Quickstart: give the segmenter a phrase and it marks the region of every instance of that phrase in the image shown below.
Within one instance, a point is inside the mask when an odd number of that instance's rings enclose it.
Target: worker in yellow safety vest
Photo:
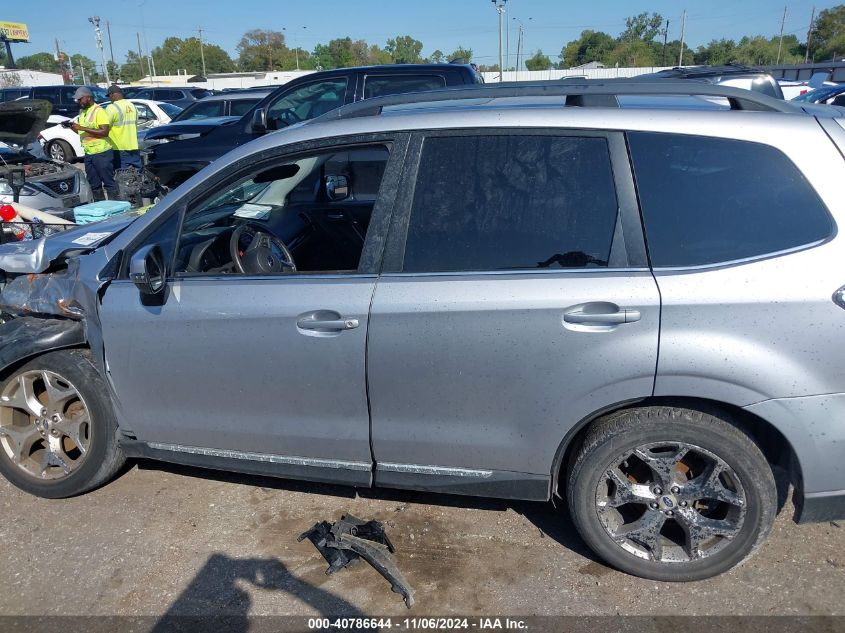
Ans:
[[[77,122],[71,124],[70,128],[79,134],[84,153],[84,162],[86,175],[93,192],[95,200],[101,200],[105,198],[103,189],[110,199],[117,199],[119,195],[114,176],[114,155],[112,143],[109,139],[110,124],[108,116],[104,108],[94,102],[92,90],[83,86],[74,91],[74,98],[81,107]]]
[[[114,169],[121,169],[131,167],[140,170],[142,166],[137,135],[137,125],[138,115],[134,104],[124,98],[121,87],[113,85],[108,88],[107,94],[112,102],[106,108],[110,125],[109,138],[114,148]]]

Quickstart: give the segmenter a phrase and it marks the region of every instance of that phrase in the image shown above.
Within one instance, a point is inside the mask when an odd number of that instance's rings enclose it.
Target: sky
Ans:
[[[54,39],[58,37],[62,50],[100,60],[92,25],[87,21],[85,11],[101,17],[106,59],[110,50],[104,22],[110,22],[115,61],[123,63],[127,49],[137,50],[136,33],[140,33],[144,52],[160,44],[167,36],[192,37],[202,28],[205,41],[219,45],[236,58],[236,45],[244,31],[257,28],[286,31],[289,46],[299,46],[307,50],[336,37],[350,37],[382,45],[396,35],[410,35],[424,43],[423,56],[439,49],[448,55],[460,45],[473,50],[473,61],[484,64],[498,63],[498,15],[491,0],[235,0],[112,0],[96,3],[69,4],[64,0],[18,0],[0,3],[0,20],[28,23],[31,43],[12,45],[15,57],[55,49]],[[518,24],[524,24],[524,49],[529,55],[541,49],[555,61],[565,43],[574,39],[585,29],[600,30],[616,36],[625,28],[625,18],[643,12],[658,12],[670,21],[669,40],[680,38],[682,11],[687,10],[686,42],[693,48],[719,38],[737,39],[745,35],[778,35],[785,5],[787,14],[784,31],[805,40],[813,5],[817,11],[842,3],[817,0],[711,0],[704,2],[613,0],[576,1],[570,0],[507,0],[505,13],[511,58],[515,57]]]

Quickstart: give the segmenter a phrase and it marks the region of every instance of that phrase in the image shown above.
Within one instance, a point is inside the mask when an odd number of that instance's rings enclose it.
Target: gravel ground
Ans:
[[[691,584],[656,583],[618,573],[595,559],[580,540],[566,514],[543,504],[499,502],[452,496],[391,491],[356,491],[349,488],[225,474],[145,462],[128,469],[114,482],[97,491],[71,500],[51,501],[30,497],[0,479],[0,615],[312,615],[329,614],[404,615],[491,614],[536,615],[845,615],[845,522],[796,526],[791,519],[791,503],[780,513],[768,544],[748,563],[720,577]],[[385,522],[396,548],[399,566],[416,591],[416,605],[410,613],[375,570],[364,563],[326,577],[326,564],[309,541],[297,542],[297,536],[319,520],[335,520],[344,512]]]

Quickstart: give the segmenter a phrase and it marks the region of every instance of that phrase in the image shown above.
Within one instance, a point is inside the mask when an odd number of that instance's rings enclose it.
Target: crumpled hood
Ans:
[[[49,116],[52,111],[52,104],[45,100],[27,99],[0,103],[0,142],[21,147],[26,147],[35,140],[37,136],[45,127]]]
[[[71,255],[83,254],[94,250],[130,225],[142,212],[127,212],[98,222],[79,226],[44,238],[0,245],[0,271],[17,274],[42,273],[55,263]]]

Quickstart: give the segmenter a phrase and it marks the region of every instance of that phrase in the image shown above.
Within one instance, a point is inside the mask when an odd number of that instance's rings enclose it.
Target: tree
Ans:
[[[350,67],[357,65],[356,60],[356,53],[351,38],[348,37],[344,38],[337,38],[330,41],[325,45],[319,44],[315,47],[314,54],[316,58],[317,64],[320,68],[326,69]]]
[[[652,42],[662,31],[662,26],[664,22],[664,18],[656,13],[652,13],[650,17],[646,11],[636,16],[626,18],[626,29],[620,34],[619,41],[624,42],[624,41],[639,40],[646,42]]]
[[[413,38],[409,35],[399,36],[392,39],[388,39],[385,49],[390,55],[394,63],[400,64],[407,63],[418,63],[422,62],[421,53],[423,46],[422,42]]]
[[[19,69],[24,69],[36,71],[54,73],[59,72],[59,66],[52,53],[40,52],[32,55],[20,57],[16,60],[16,64]]]
[[[616,40],[606,33],[589,30],[584,30],[578,40],[571,41],[564,46],[561,52],[562,63],[569,67],[578,66],[594,61],[606,63],[608,54],[616,45]]]
[[[236,48],[238,52],[238,65],[241,70],[248,71],[264,71],[273,70],[280,66],[289,51],[285,45],[285,39],[283,33],[277,31],[258,29],[253,29],[243,34]]]
[[[825,61],[845,56],[845,5],[838,5],[829,9],[822,10],[815,21],[811,33],[811,53],[814,60]]]
[[[116,63],[109,60],[106,63],[106,67],[108,71],[109,79],[114,83],[120,81],[120,66]]]
[[[105,79],[96,69],[96,62],[92,59],[86,56],[79,54],[74,54],[70,56],[73,72],[81,84],[83,76],[82,72],[84,68],[84,77],[88,84],[100,83]]]
[[[139,59],[138,54],[134,51],[129,50],[126,55],[126,61],[120,68],[120,77],[123,81],[128,82],[137,81],[148,74],[145,61]]]
[[[152,52],[154,66],[159,74],[176,74],[185,70],[189,74],[202,74],[202,60],[204,54],[206,73],[231,72],[234,68],[234,64],[228,54],[219,46],[212,44],[203,44],[201,49],[201,41],[195,37],[183,39],[176,37],[170,37],[165,39],[161,46],[155,48]]]
[[[712,40],[705,46],[699,46],[694,53],[694,61],[696,64],[709,65],[719,65],[726,64],[734,60],[736,55],[737,43],[733,40],[723,38],[718,40]]]
[[[446,56],[441,50],[437,49],[426,59],[426,63],[436,63],[434,64],[444,63]]]
[[[549,70],[552,65],[550,58],[541,51],[543,50],[538,50],[533,56],[525,61],[526,68],[530,71],[536,71]]]
[[[472,59],[473,53],[472,49],[465,48],[461,46],[457,46],[459,47],[449,55],[446,61],[450,61],[458,59],[464,60],[464,63],[470,63]]]
[[[656,63],[655,47],[649,42],[639,39],[629,40],[619,42],[605,57],[607,65],[614,66],[618,65],[625,67],[645,67],[658,65]]]

